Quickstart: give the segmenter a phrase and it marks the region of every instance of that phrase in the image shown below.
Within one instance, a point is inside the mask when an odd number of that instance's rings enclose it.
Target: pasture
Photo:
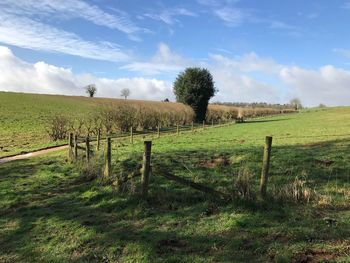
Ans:
[[[190,107],[180,103],[133,100],[127,100],[103,98],[93,98],[73,96],[52,95],[0,92],[0,158],[6,156],[29,152],[48,147],[66,144],[66,140],[59,138],[52,140],[48,132],[52,133],[51,127],[54,120],[59,119],[59,123],[66,122],[64,130],[80,134],[97,134],[97,130],[101,130],[103,134],[109,133],[119,134],[129,132],[130,126],[142,132],[155,131],[159,125],[163,131],[173,128],[177,125],[184,126],[189,126],[193,119],[193,112]],[[280,110],[265,108],[246,108],[242,109],[238,108],[218,105],[209,105],[207,117],[207,123],[232,122],[237,116],[252,117],[279,114]]]
[[[67,162],[67,152],[58,152],[46,156],[0,165],[0,262],[269,262],[349,262],[350,246],[350,107],[334,108],[302,111],[301,113],[254,119],[245,123],[196,131],[167,136],[136,138],[133,145],[126,139],[113,139],[112,144],[112,178],[105,179],[100,176],[104,156],[102,150],[96,153],[88,166],[84,162],[72,163]],[[148,199],[140,198],[140,177],[133,179],[122,185],[115,184],[118,180],[137,170],[142,160],[144,139],[152,139],[152,164],[180,176],[227,193],[236,193],[232,200],[222,200],[162,178],[156,168],[152,173]],[[267,135],[273,136],[271,164],[267,200],[261,200],[257,194],[261,170],[264,140]],[[36,133],[29,121],[16,125],[18,133],[23,129]],[[61,107],[69,112],[69,105],[73,107],[76,102],[72,101]],[[2,127],[2,134],[6,130],[10,134],[11,127]],[[88,108],[88,99],[85,107],[81,107],[81,114]],[[18,111],[18,119],[25,114]]]
[[[144,108],[152,108],[163,109],[170,112],[178,112],[190,111],[189,107],[176,103],[170,103],[143,101],[113,99],[101,98],[92,98],[73,96],[49,95],[3,92],[0,92],[0,157],[32,151],[51,146],[66,144],[66,140],[52,141],[47,133],[47,129],[53,116],[59,115],[66,116],[78,122],[88,118],[100,107],[104,105],[119,105],[125,103]]]

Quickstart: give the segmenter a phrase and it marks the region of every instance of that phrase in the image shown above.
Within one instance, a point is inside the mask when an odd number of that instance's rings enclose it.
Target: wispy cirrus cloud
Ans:
[[[164,22],[165,24],[172,25],[179,22],[180,21],[176,18],[179,16],[197,17],[197,14],[187,9],[183,8],[172,8],[170,9],[164,9],[159,12],[150,12],[143,15],[145,17]]]
[[[109,13],[101,9],[100,7],[93,5],[81,0],[59,0],[61,1],[43,0],[39,1],[33,0],[18,1],[4,0],[0,2],[0,8],[8,13],[15,14],[22,16],[29,16],[50,17],[54,16],[56,18],[63,19],[80,18],[100,26],[103,26],[111,29],[115,29],[130,35],[132,39],[135,34],[146,30],[135,25],[130,19],[127,13],[113,8],[114,13]]]
[[[347,58],[350,58],[350,50],[348,49],[338,48],[334,48],[333,51],[334,52],[339,54]]]
[[[85,40],[73,33],[62,30],[26,17],[11,14],[0,11],[0,42],[24,48],[52,52],[56,52],[88,58],[116,62],[129,60],[130,56],[130,52],[122,50],[121,47],[113,43],[105,42],[93,42]]]
[[[248,11],[234,7],[223,7],[214,10],[214,14],[223,21],[224,21],[226,25],[234,27],[240,25],[244,22],[249,19],[250,15]]]
[[[226,26],[231,27],[236,27],[244,25],[245,23],[258,24],[262,24],[266,26],[270,29],[275,29],[287,31],[291,35],[298,35],[299,28],[295,26],[286,23],[272,18],[264,17],[259,16],[259,12],[256,10],[245,8],[241,8],[237,6],[238,0],[222,0],[218,1],[214,0],[196,0],[200,5],[204,6],[209,9],[211,13],[222,21],[223,21]]]
[[[350,9],[350,1],[348,0],[344,2],[342,6],[342,8],[346,9]]]

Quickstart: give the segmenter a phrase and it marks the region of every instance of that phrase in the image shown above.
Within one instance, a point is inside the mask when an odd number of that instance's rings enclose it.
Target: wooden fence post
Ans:
[[[272,142],[272,138],[271,136],[267,136],[265,140],[264,154],[263,157],[263,164],[261,176],[260,189],[260,193],[263,198],[266,196],[267,187],[269,172],[270,159]]]
[[[157,138],[160,138],[160,126],[158,123],[157,130]]]
[[[71,133],[69,134],[68,143],[69,148],[68,157],[71,162],[72,161],[74,157],[73,148],[73,133]]]
[[[78,137],[76,133],[74,136],[74,144],[73,148],[74,152],[74,157],[76,161],[78,157]]]
[[[85,148],[86,152],[86,159],[88,163],[90,159],[90,140],[88,135],[86,138],[85,144],[86,142],[86,150]]]
[[[177,135],[179,135],[179,125],[177,123]]]
[[[219,126],[221,126],[221,119],[219,119]]]
[[[192,120],[191,125],[191,131],[194,132],[194,122]]]
[[[214,120],[212,118],[212,128],[214,125]]]
[[[203,120],[203,130],[205,130],[205,120]]]
[[[106,142],[106,151],[105,162],[104,173],[104,177],[109,178],[111,174],[111,138],[109,137],[107,137]]]
[[[133,143],[133,126],[131,126],[130,133],[130,141],[132,145]]]
[[[144,198],[147,197],[148,191],[149,177],[151,166],[151,151],[152,141],[144,141],[144,152],[143,159],[142,174],[141,179],[142,195]]]
[[[102,130],[98,129],[97,138],[97,151],[101,150],[100,149],[100,145],[101,131]]]

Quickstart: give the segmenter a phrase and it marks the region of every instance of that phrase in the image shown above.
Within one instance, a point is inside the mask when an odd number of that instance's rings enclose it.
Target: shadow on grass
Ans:
[[[290,120],[290,118],[283,118],[279,119],[264,119],[258,120],[260,119],[255,120],[257,119],[250,120],[246,120],[242,123],[238,123],[241,124],[257,123],[260,123],[275,122]]]
[[[136,194],[119,194],[109,185],[103,184],[97,180],[89,182],[75,172],[75,167],[62,163],[59,159],[43,161],[38,159],[31,161],[27,160],[4,165],[0,169],[0,184],[2,208],[0,213],[1,233],[0,237],[1,257],[5,259],[25,262],[100,261],[172,262],[195,261],[247,262],[275,260],[279,257],[292,258],[295,252],[292,247],[299,246],[308,248],[322,244],[338,244],[350,238],[349,222],[343,221],[337,213],[304,205],[283,204],[276,202],[259,203],[240,201],[230,202],[216,200],[200,192],[178,185],[156,175],[151,176],[150,193],[148,200],[143,200]],[[274,147],[272,152],[271,183],[281,186],[303,171],[307,172],[309,181],[320,189],[343,184],[350,187],[348,174],[350,153],[349,140],[342,140],[310,145]],[[192,177],[196,180],[219,187],[227,187],[241,165],[247,165],[254,174],[259,174],[262,149],[252,147],[241,149],[227,149],[223,151],[191,152],[180,151],[163,153],[161,160],[154,154],[153,161],[160,163],[177,174]],[[203,161],[213,161],[218,156],[227,155],[231,161],[230,165],[220,165],[210,168],[200,166]],[[329,215],[339,221],[335,226],[328,226],[322,218]],[[340,255],[339,246],[333,255]],[[131,166],[138,162],[128,160]]]

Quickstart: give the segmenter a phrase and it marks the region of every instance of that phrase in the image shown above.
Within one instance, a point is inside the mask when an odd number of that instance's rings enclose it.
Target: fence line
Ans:
[[[188,186],[197,190],[210,194],[218,196],[225,199],[230,197],[231,195],[221,192],[209,187],[175,175],[163,169],[160,169],[158,165],[157,168],[160,175],[168,179],[176,182],[183,185]],[[148,194],[149,179],[151,171],[151,157],[152,141],[144,141],[144,150],[141,174],[141,194],[143,198],[146,198]],[[272,137],[266,137],[266,141],[263,159],[262,172],[261,176],[260,191],[262,197],[265,198],[267,189],[270,161],[271,148],[272,142]],[[111,137],[106,137],[106,144],[104,165],[103,176],[106,178],[110,178],[112,174],[112,152]],[[77,135],[74,135],[74,143],[72,147],[71,142],[72,134],[70,134],[69,139],[69,147],[68,151],[70,156],[73,148],[74,150],[74,160],[78,160],[78,140]],[[89,162],[90,156],[90,141],[88,135],[85,139],[86,147],[79,147],[85,150],[86,156],[86,161]],[[132,178],[136,177],[140,173],[136,172]],[[185,165],[184,167],[191,173],[191,172]],[[126,180],[131,179],[127,178]]]

